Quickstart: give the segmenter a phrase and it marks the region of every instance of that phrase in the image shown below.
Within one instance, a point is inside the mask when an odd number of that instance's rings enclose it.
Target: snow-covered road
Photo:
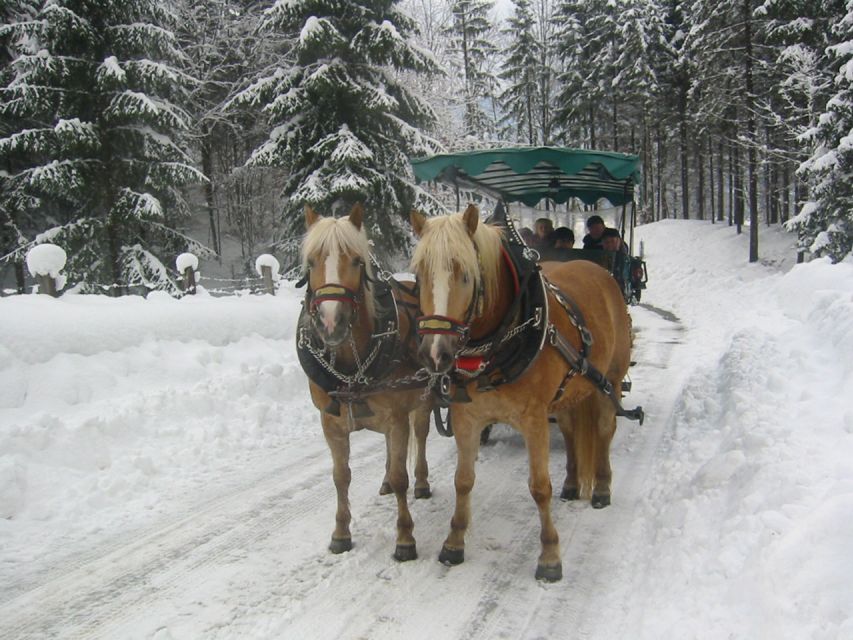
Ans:
[[[384,465],[384,441],[372,432],[353,435],[351,500],[355,549],[337,557],[327,552],[335,505],[329,457],[291,347],[298,294],[285,290],[277,298],[163,301],[0,299],[0,637],[5,638],[543,638],[853,638],[853,543],[845,533],[853,516],[853,406],[853,287],[853,265],[807,264],[786,275],[789,237],[768,233],[764,252],[775,264],[745,266],[745,238],[709,224],[668,222],[643,228],[651,279],[646,304],[632,309],[636,338],[629,403],[645,406],[645,425],[621,421],[613,447],[613,506],[603,510],[555,499],[553,511],[563,550],[564,581],[552,585],[534,581],[539,521],[527,488],[527,461],[521,437],[500,425],[480,454],[464,565],[448,568],[435,561],[452,515],[455,450],[452,441],[430,434],[428,454],[434,497],[412,503],[419,560],[394,563],[394,499],[377,495]],[[559,487],[565,465],[561,437],[552,432],[551,480]]]

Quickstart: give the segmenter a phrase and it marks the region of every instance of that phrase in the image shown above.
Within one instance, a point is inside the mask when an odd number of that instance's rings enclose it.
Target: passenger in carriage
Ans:
[[[626,254],[628,253],[628,248],[626,243],[622,239],[621,235],[617,229],[607,228],[602,232],[602,248],[607,251],[620,251]]]
[[[554,231],[552,220],[543,217],[536,220],[534,226],[534,236],[533,241],[530,246],[537,248],[549,248],[553,245],[549,241],[549,235]]]
[[[534,237],[534,233],[531,228],[525,227],[519,228],[519,234],[521,238],[527,246],[532,246],[535,241]]]
[[[575,238],[573,231],[567,227],[559,227],[552,232],[549,237],[552,243],[552,246],[556,249],[573,249]]]
[[[597,215],[593,215],[587,219],[586,225],[588,232],[583,239],[583,249],[603,249],[602,236],[605,230],[605,225],[603,219]]]

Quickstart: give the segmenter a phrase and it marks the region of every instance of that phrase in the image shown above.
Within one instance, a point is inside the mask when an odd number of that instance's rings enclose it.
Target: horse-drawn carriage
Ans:
[[[511,240],[523,242],[506,210],[511,203],[518,203],[532,207],[544,200],[557,204],[566,204],[574,199],[588,206],[596,206],[604,198],[614,207],[621,208],[621,213],[614,222],[625,242],[626,251],[606,251],[602,249],[578,249],[538,248],[536,259],[547,261],[590,260],[607,269],[617,279],[627,304],[638,303],[647,282],[647,271],[642,256],[633,256],[636,209],[634,191],[640,180],[640,163],[638,155],[549,147],[520,147],[444,154],[412,160],[415,177],[422,182],[436,181],[449,185],[455,190],[458,210],[461,190],[470,190],[477,197],[485,195],[498,203],[490,221],[506,226]]]
[[[495,422],[509,423],[523,435],[529,456],[529,489],[540,513],[541,548],[535,576],[548,582],[562,578],[559,537],[551,517],[552,486],[549,474],[549,415],[556,419],[566,444],[566,474],[559,497],[565,500],[587,499],[595,509],[610,505],[611,473],[609,451],[618,416],[642,421],[642,408],[626,410],[621,406],[621,385],[630,364],[631,334],[623,289],[608,271],[586,260],[543,261],[522,242],[506,214],[505,201],[533,202],[547,196],[559,204],[574,196],[593,203],[603,191],[613,204],[631,203],[638,161],[632,156],[544,148],[459,154],[415,161],[416,172],[423,180],[441,176],[455,184],[474,184],[501,196],[493,224],[481,223],[478,209],[471,204],[462,213],[429,217],[414,211],[410,219],[418,240],[411,266],[418,284],[411,289],[374,267],[363,222],[365,212],[358,204],[344,219],[326,218],[306,209],[307,232],[302,249],[307,290],[297,332],[297,349],[333,460],[333,475],[338,501],[330,550],[336,554],[352,549],[348,493],[351,432],[366,428],[386,434],[386,473],[381,492],[394,492],[398,509],[395,559],[406,562],[417,557],[407,494],[409,483],[406,456],[410,432],[419,445],[414,498],[430,496],[424,452],[429,411],[434,404],[451,405],[458,456],[455,477],[456,503],[449,532],[438,558],[444,565],[463,563],[477,450],[484,427]]]

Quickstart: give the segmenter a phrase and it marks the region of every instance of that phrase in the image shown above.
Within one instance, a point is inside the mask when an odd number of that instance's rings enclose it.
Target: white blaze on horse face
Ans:
[[[448,270],[442,269],[434,271],[432,286],[434,310],[432,315],[446,316],[448,312],[451,274]],[[440,338],[446,338],[446,336],[433,335],[430,351],[430,356],[437,365],[439,365],[439,361],[438,348],[441,341]]]
[[[325,329],[331,334],[335,328],[335,320],[341,301],[323,301],[317,306]],[[325,258],[325,280],[326,284],[340,284],[340,278],[338,273],[339,257],[338,252],[332,252]]]

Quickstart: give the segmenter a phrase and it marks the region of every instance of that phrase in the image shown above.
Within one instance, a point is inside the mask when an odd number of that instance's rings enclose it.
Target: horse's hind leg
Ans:
[[[331,452],[333,461],[333,478],[337,495],[336,525],[329,548],[335,554],[352,550],[350,527],[351,516],[348,499],[348,491],[351,480],[351,471],[349,466],[350,444],[348,432],[338,428],[325,415],[322,419],[324,434]]]
[[[394,415],[389,432],[390,446],[390,457],[389,482],[397,500],[398,513],[397,522],[397,537],[394,558],[399,561],[405,561],[412,560],[417,558],[416,546],[413,534],[414,523],[408,507],[407,495],[409,480],[406,464],[408,449],[409,428],[407,411]]]
[[[610,447],[616,428],[616,411],[611,401],[602,394],[596,394],[598,401],[596,461],[596,468],[591,503],[594,508],[603,508],[611,504],[611,491],[612,471],[610,461]]]
[[[549,434],[547,416],[537,416],[536,420],[529,418],[524,433],[529,459],[529,489],[539,511],[541,526],[540,540],[542,545],[535,575],[536,579],[552,582],[562,579],[562,568],[558,534],[552,520],[550,504],[552,495],[552,489],[549,472]]]
[[[566,454],[566,475],[561,492],[560,499],[565,501],[576,500],[580,497],[580,486],[578,478],[578,472],[576,460],[573,426],[570,409],[561,409],[556,414],[559,427],[564,439]]]
[[[415,499],[427,498],[431,497],[431,490],[428,479],[428,464],[426,456],[426,443],[430,427],[430,409],[427,407],[420,407],[411,414],[417,446],[417,458],[415,466],[415,482],[414,495]]]
[[[389,481],[391,454],[391,447],[390,434],[387,430],[384,434],[386,450],[385,474],[379,490],[379,495],[387,495],[393,492]]]

